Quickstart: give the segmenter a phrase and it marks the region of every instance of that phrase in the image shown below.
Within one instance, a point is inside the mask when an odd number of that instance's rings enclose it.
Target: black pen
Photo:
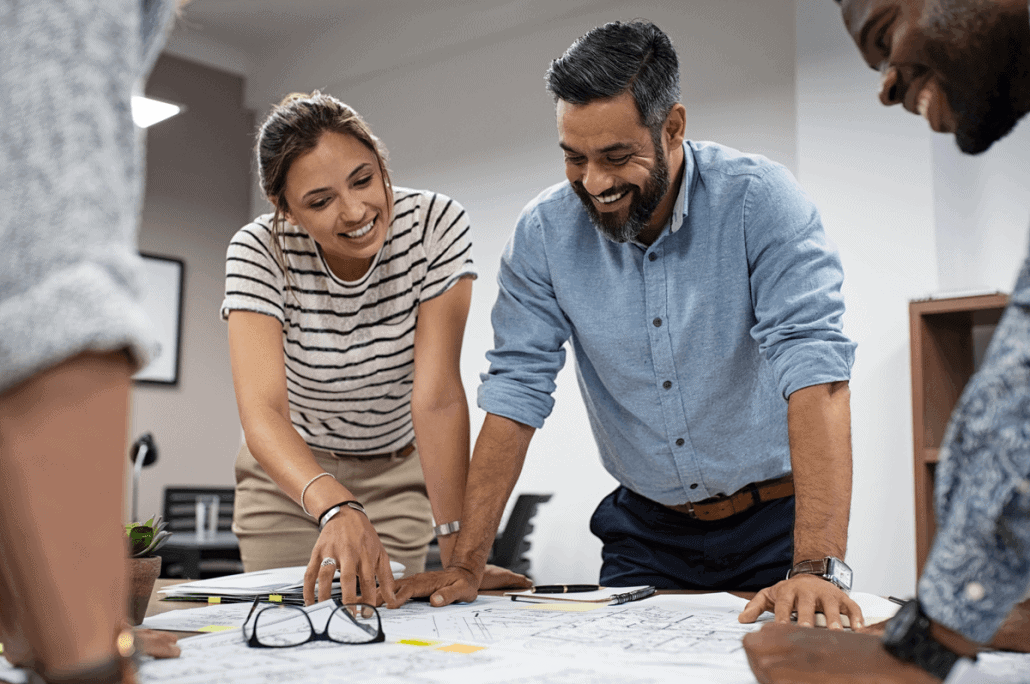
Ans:
[[[905,600],[892,596],[887,596],[888,600],[899,605],[903,605],[907,602]]]
[[[573,584],[569,585],[544,585],[536,586],[529,590],[529,593],[540,594],[584,593],[585,592],[597,591],[602,588],[597,585],[588,585]]]

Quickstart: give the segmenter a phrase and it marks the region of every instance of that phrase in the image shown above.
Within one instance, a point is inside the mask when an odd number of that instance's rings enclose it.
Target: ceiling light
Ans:
[[[132,116],[135,123],[138,127],[145,128],[171,117],[185,110],[183,106],[142,96],[132,96],[131,101]]]

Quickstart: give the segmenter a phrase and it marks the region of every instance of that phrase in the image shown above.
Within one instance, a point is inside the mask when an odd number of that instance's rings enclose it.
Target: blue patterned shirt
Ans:
[[[487,355],[491,365],[479,389],[478,404],[483,410],[540,428],[553,407],[554,380],[565,361],[564,343],[571,340],[579,384],[603,465],[621,484],[661,504],[679,504],[734,492],[748,483],[782,476],[790,471],[786,397],[802,387],[849,379],[855,346],[842,332],[842,269],[836,250],[827,242],[817,210],[785,168],[760,156],[746,155],[718,144],[685,142],[683,180],[670,222],[650,247],[607,240],[590,222],[581,202],[567,182],[546,190],[526,207],[501,258],[498,296],[492,314],[495,348]]]
[[[935,496],[938,530],[918,587],[921,604],[929,617],[977,642],[988,643],[1010,611],[1030,587],[1030,258],[1024,264],[1008,306],[995,331],[981,367],[967,385],[953,414],[940,451]]]

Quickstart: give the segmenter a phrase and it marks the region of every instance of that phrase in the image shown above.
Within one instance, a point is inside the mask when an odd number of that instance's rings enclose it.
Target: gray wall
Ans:
[[[158,462],[145,470],[140,495],[140,516],[160,511],[163,486],[176,484],[232,485],[232,461],[241,437],[229,363],[226,328],[218,316],[224,289],[224,255],[232,234],[248,220],[251,180],[250,148],[254,116],[242,107],[243,81],[240,77],[165,54],[159,59],[146,86],[146,95],[186,105],[186,112],[147,129],[146,194],[140,234],[140,250],[184,259],[186,277],[179,384],[175,386],[134,385],[132,400],[131,438],[147,431],[153,432],[160,454]]]

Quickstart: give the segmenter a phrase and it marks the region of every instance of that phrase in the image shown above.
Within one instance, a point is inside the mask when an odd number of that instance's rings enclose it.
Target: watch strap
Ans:
[[[804,560],[794,565],[788,573],[788,579],[793,576],[799,574],[812,574],[825,577],[829,571],[827,558],[820,558],[822,559]]]
[[[799,574],[810,574],[821,578],[830,582],[846,593],[850,592],[852,585],[852,571],[848,565],[838,558],[830,556],[819,559],[814,559],[801,561],[793,566],[787,575],[788,579]]]
[[[915,665],[941,680],[945,680],[961,657],[956,653],[934,639],[930,630],[931,625],[930,620],[923,612],[917,599],[912,599],[901,608],[891,621],[909,622],[908,629],[902,633],[887,637],[891,632],[891,626],[889,622],[883,641],[884,648],[898,659]]]

